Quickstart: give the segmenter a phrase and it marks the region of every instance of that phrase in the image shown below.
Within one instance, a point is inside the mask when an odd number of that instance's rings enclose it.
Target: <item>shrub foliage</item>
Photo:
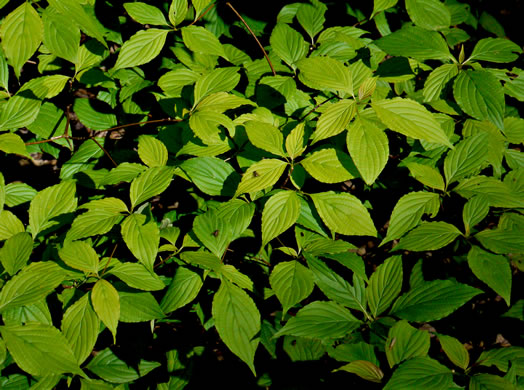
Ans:
[[[2,1],[0,35],[0,315],[0,388],[47,389],[64,386],[86,389],[137,388],[180,389],[239,383],[246,387],[300,388],[345,387],[400,389],[515,389],[524,387],[524,349],[520,347],[524,302],[518,292],[524,253],[524,122],[517,106],[523,99],[524,71],[517,66],[522,49],[504,36],[504,29],[491,15],[454,0],[375,0],[368,14],[348,4],[325,4],[317,0],[286,5],[268,21],[238,12],[234,4],[199,0],[166,0],[147,3],[92,0]]]

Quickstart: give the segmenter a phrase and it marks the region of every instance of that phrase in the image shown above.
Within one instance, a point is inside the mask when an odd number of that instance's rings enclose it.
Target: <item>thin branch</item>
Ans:
[[[269,65],[274,76],[276,76],[276,72],[267,54],[267,53],[258,39],[252,30],[247,23],[243,18],[229,2],[225,3],[227,4],[242,22],[251,34],[255,40],[262,51]]]
[[[337,96],[335,96],[335,95],[327,99],[320,103],[319,103],[303,116],[299,119],[300,123],[302,121],[313,112],[315,111],[324,104],[328,102]]]
[[[102,272],[102,275],[104,275],[108,266],[111,261],[118,246],[118,243],[116,243],[107,262],[106,263]]]
[[[196,19],[187,26],[190,26],[196,23],[206,15],[215,5],[215,2],[208,7],[204,13],[203,13]]]
[[[118,165],[114,160],[106,149],[97,141],[95,137],[90,138],[96,143],[99,147],[111,161],[116,168]]]

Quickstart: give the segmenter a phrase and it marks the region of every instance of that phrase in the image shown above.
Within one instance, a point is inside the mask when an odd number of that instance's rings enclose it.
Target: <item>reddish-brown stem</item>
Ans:
[[[111,161],[116,168],[118,165],[111,156],[109,152],[97,141],[95,137],[91,138],[99,147],[104,153]]]
[[[213,3],[196,19],[187,26],[190,26],[196,23],[206,15],[215,5],[215,3]]]
[[[107,262],[106,263],[102,272],[102,275],[104,275],[108,266],[114,255],[118,246],[118,243],[116,243]]]
[[[276,72],[264,48],[250,27],[247,23],[243,18],[229,2],[225,4],[228,5],[236,15],[242,22],[251,34],[255,40],[262,51],[269,65],[274,76],[276,76]]]

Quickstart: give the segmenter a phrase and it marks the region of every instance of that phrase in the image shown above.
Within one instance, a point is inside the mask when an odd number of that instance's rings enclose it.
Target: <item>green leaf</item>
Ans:
[[[237,270],[234,266],[229,264],[227,265],[221,264],[218,270],[219,275],[224,278],[235,284],[239,287],[246,290],[253,291],[253,283],[251,279],[246,275]]]
[[[66,241],[63,246],[59,251],[60,258],[70,267],[89,273],[98,273],[99,263],[99,257],[91,245],[84,241]]]
[[[65,59],[73,63],[77,63],[77,55],[80,45],[81,34],[79,28],[73,23],[71,23],[69,18],[60,13],[53,7],[47,7],[42,15],[43,23],[43,42],[45,46],[52,54]]]
[[[74,181],[68,180],[56,185],[48,187],[38,193],[33,199],[30,204],[29,211],[29,224],[33,238],[37,236],[42,231],[51,227],[57,223],[53,219],[63,214],[75,211],[77,207],[77,200],[75,197],[75,190],[76,186]]]
[[[124,3],[124,7],[126,11],[133,19],[142,24],[158,25],[169,26],[161,10],[153,6],[140,2],[136,2],[134,3]]]
[[[204,28],[204,27],[191,25],[181,28],[182,33],[182,37],[185,45],[191,50],[198,53],[204,53],[208,55],[216,55],[226,58],[222,45],[214,34]]]
[[[451,16],[445,4],[444,4],[438,0],[406,0],[405,6],[409,16],[416,26],[429,30],[442,30],[450,27],[451,20]]]
[[[453,93],[456,101],[462,110],[473,117],[480,120],[489,120],[500,129],[504,129],[503,120],[505,108],[504,91],[502,86],[495,76],[489,72],[484,70],[466,70],[460,72],[454,82],[453,89]]]
[[[93,164],[88,160],[101,157],[104,153],[100,146],[104,147],[104,140],[98,141],[98,144],[92,140],[88,140],[83,142],[79,149],[74,154],[70,159],[64,162],[60,171],[60,179],[72,179],[75,174],[92,168]]]
[[[5,133],[0,135],[0,150],[8,154],[16,154],[27,157],[31,157],[27,150],[25,144],[23,140],[19,135],[11,133]]]
[[[277,127],[265,122],[251,120],[244,123],[246,132],[251,143],[256,147],[281,157],[285,156],[283,145],[283,136],[281,131]]]
[[[314,287],[313,277],[310,270],[297,261],[281,262],[274,267],[269,278],[270,284],[282,306],[284,314],[292,307],[310,295]]]
[[[262,214],[262,245],[265,246],[274,238],[280,235],[292,226],[298,219],[300,212],[300,200],[295,191],[281,191],[269,198],[265,204]]]
[[[475,135],[468,137],[456,145],[455,149],[450,151],[447,155],[444,162],[444,172],[446,179],[447,185],[462,178],[477,174],[478,174],[487,158],[488,148],[488,133],[482,132]]]
[[[194,84],[198,80],[202,78],[200,74],[189,69],[184,68],[180,68],[166,73],[159,78],[157,83],[160,88],[169,96],[176,97],[180,97],[184,86]]]
[[[11,183],[5,186],[5,204],[10,207],[14,207],[30,201],[32,200],[37,193],[35,189],[28,185],[24,183],[18,183],[14,182],[16,183]],[[0,205],[0,211],[2,208]],[[0,195],[0,200],[2,196]]]
[[[12,236],[5,242],[3,247],[0,250],[0,261],[5,270],[12,276],[25,266],[28,261],[33,250],[33,241],[31,237],[28,233],[22,232]]]
[[[297,12],[296,16],[298,21],[310,37],[313,44],[314,38],[317,34],[323,30],[323,26],[325,21],[324,15],[327,9],[325,5],[319,2],[314,5],[308,4],[301,4]]]
[[[507,372],[510,368],[510,362],[515,362],[514,364],[517,368],[517,375],[521,376],[523,371],[524,371],[521,362],[524,357],[524,352],[523,348],[514,346],[515,347],[508,347],[493,349],[487,351],[483,351],[477,360],[476,364],[487,367],[494,365],[503,372]]]
[[[200,291],[203,284],[201,277],[196,273],[184,267],[178,267],[169,287],[160,304],[162,311],[168,314],[184,306],[194,300]]]
[[[426,192],[411,192],[401,197],[395,206],[391,215],[387,234],[381,244],[382,245],[392,240],[399,238],[414,227],[420,223],[421,219],[424,214],[430,214],[433,218],[439,210],[439,199],[438,194]]]
[[[297,312],[296,316],[290,318],[284,326],[273,337],[279,337],[283,335],[288,335],[301,336],[309,338],[332,339],[342,338],[347,335],[360,326],[360,321],[356,318],[346,309],[340,305],[332,301],[315,301],[305,306]]]
[[[3,21],[0,30],[0,35],[3,51],[9,62],[12,66],[17,77],[20,77],[21,68],[33,55],[38,48],[42,40],[43,32],[43,24],[38,14],[29,2],[25,2],[6,16]]]
[[[374,42],[380,49],[391,55],[396,56],[412,57],[419,60],[426,60],[431,59],[448,61],[452,57],[447,44],[443,37],[437,31],[429,31],[416,26],[407,26],[375,41]]]
[[[120,299],[120,321],[123,322],[130,323],[145,322],[166,317],[156,300],[150,292],[125,292],[121,291],[118,292]]]
[[[317,180],[323,183],[337,183],[346,181],[355,177],[357,173],[354,168],[353,163],[348,155],[338,151],[333,148],[326,148],[314,152],[299,163],[304,167],[307,172]]]
[[[426,390],[436,390],[449,389],[452,385],[452,380],[453,374],[451,370],[432,359],[428,357],[416,357],[405,362],[397,368],[383,390],[394,390],[398,389],[409,390],[414,390],[423,388]]]
[[[259,343],[259,339],[257,336],[260,330],[260,314],[255,304],[248,294],[238,287],[224,280],[222,280],[219,290],[214,294],[212,309],[212,314],[218,334],[222,340],[230,350],[249,366],[255,376],[254,358],[255,352]]]
[[[524,207],[524,200],[520,199],[514,191],[506,182],[502,182],[494,177],[488,177],[480,175],[467,179],[461,181],[458,186],[453,189],[460,195],[468,199],[474,196],[481,195],[487,200],[490,206],[495,207],[515,208]]]
[[[228,202],[222,204],[217,211],[219,218],[228,219],[229,230],[231,230],[231,238],[234,240],[242,235],[246,230],[250,224],[255,211],[254,203],[246,203],[245,201],[238,199],[233,199]]]
[[[127,206],[119,199],[111,197],[97,200],[86,203],[78,208],[89,210],[85,213],[80,215],[74,219],[70,229],[67,233],[66,237],[70,240],[75,240],[95,235],[100,235],[109,232],[114,225],[122,218],[122,213],[128,212]]]
[[[402,256],[393,256],[384,261],[375,271],[371,276],[366,291],[368,303],[371,313],[375,318],[386,310],[400,293],[402,286],[403,277],[402,260]]]
[[[297,62],[305,57],[308,51],[309,45],[304,40],[301,34],[292,28],[288,24],[282,23],[277,23],[272,32],[270,38],[270,45],[275,54],[294,70],[298,67],[296,66]]]
[[[328,228],[333,232],[348,235],[371,236],[375,237],[377,233],[369,213],[359,199],[352,195],[345,193],[337,193],[330,191],[310,195],[320,216]],[[351,220],[351,225],[346,222]]]
[[[423,93],[425,102],[431,102],[439,99],[442,92],[447,83],[459,73],[459,70],[456,64],[443,64],[432,71],[427,78],[424,85]]]
[[[315,283],[329,299],[333,300],[347,307],[358,310],[366,314],[366,299],[363,280],[354,273],[354,286],[332,270],[322,261],[310,255],[305,254],[309,268],[313,274],[315,279]]]
[[[398,1],[399,0],[374,0],[374,5],[372,15],[370,19],[372,18],[379,13],[392,7],[396,5]]]
[[[0,211],[0,240],[4,240],[8,239],[14,235],[21,232],[25,232],[25,228],[23,224],[14,214],[7,210],[2,210],[4,211]]]
[[[333,90],[353,94],[353,87],[352,76],[350,70],[337,60],[329,57],[313,57],[303,59],[297,63],[298,69],[300,70],[299,77],[301,81],[307,86],[314,89],[323,90]]]
[[[208,210],[205,214],[201,214],[194,219],[193,230],[197,237],[205,246],[209,250],[218,257],[221,258],[232,240],[231,231],[227,223],[227,219],[219,217],[214,210]]]
[[[132,181],[130,188],[130,197],[132,208],[154,196],[158,195],[165,191],[170,184],[174,173],[171,167],[164,166],[162,167],[153,167],[149,168],[140,174],[137,178]]]
[[[499,229],[501,228],[492,230],[488,229],[482,231],[474,236],[484,247],[498,254],[519,253],[524,253],[524,240],[521,233],[522,233],[520,229]]]
[[[463,219],[465,228],[466,236],[469,236],[471,229],[485,218],[489,212],[489,203],[485,197],[481,195],[473,196],[464,206],[463,213]]]
[[[0,171],[0,213],[2,213],[2,211],[4,208],[4,206],[6,198],[6,191],[5,180],[3,175]]]
[[[445,317],[452,313],[468,301],[482,292],[481,290],[450,280],[434,280],[422,284],[416,287],[399,297],[394,304],[391,313],[403,319],[420,322],[427,322],[437,320]]]
[[[442,176],[439,171],[435,168],[428,165],[410,162],[405,164],[409,170],[412,176],[417,180],[423,184],[429,187],[442,191],[445,189],[444,180]]]
[[[430,347],[430,335],[428,331],[420,330],[413,327],[405,320],[401,320],[396,323],[390,328],[386,342],[385,347],[386,356],[390,367],[415,357],[422,357],[427,355]]]
[[[381,121],[392,130],[413,138],[452,147],[452,145],[439,123],[431,113],[421,104],[409,99],[405,99],[398,97],[397,98],[381,100],[372,104],[373,108]]]
[[[256,106],[256,103],[250,100],[236,95],[232,93],[225,92],[215,92],[204,97],[200,102],[196,108],[199,112],[206,111],[213,111],[219,113],[223,113],[226,111],[234,109],[245,105]]]
[[[384,375],[381,369],[376,365],[368,361],[362,360],[355,360],[350,363],[343,366],[334,371],[344,371],[348,372],[353,373],[364,379],[372,382],[381,383],[382,379]]]
[[[168,151],[164,143],[157,139],[152,136],[146,135],[141,135],[138,139],[138,153],[140,158],[146,165],[150,167],[165,166],[167,162],[168,158]]]
[[[301,155],[306,149],[306,144],[307,142],[305,138],[305,123],[303,122],[297,125],[288,135],[286,138],[285,144],[286,150],[290,158],[293,160]]]
[[[356,113],[356,107],[355,100],[351,99],[343,99],[329,106],[319,117],[316,128],[311,137],[311,145],[321,140],[337,135],[343,131],[344,131],[347,126]]]
[[[170,22],[175,26],[183,22],[188,11],[188,0],[172,0],[170,5],[168,14]]]
[[[17,365],[26,372],[34,376],[45,376],[51,374],[56,374],[71,373],[85,376],[78,364],[70,345],[62,333],[57,329],[50,325],[35,323],[30,323],[26,325],[18,325],[4,326],[0,327],[0,331],[10,353]]]
[[[389,146],[387,137],[384,131],[380,130],[373,122],[359,118],[349,127],[346,142],[348,151],[365,183],[369,185],[373,184],[384,168],[388,160],[389,154]]]
[[[74,23],[85,33],[95,39],[107,48],[107,45],[104,39],[104,28],[96,18],[94,14],[89,13],[82,5],[81,3],[75,0],[48,0],[49,4]]]
[[[228,92],[234,89],[240,81],[240,75],[237,67],[225,67],[223,68],[216,69],[209,73],[199,78],[196,82],[194,92],[194,98],[195,106],[205,97],[217,92]]]
[[[508,39],[498,38],[486,38],[478,41],[475,46],[468,61],[488,61],[498,63],[514,62],[522,52],[522,49],[516,44]]]
[[[113,127],[117,125],[117,120],[115,114],[108,112],[100,112],[91,105],[90,99],[86,98],[77,98],[74,103],[73,108],[81,123],[93,130],[105,130]],[[100,104],[103,106],[106,104],[102,103]],[[105,106],[110,109],[108,105]]]
[[[165,43],[168,32],[168,30],[150,28],[150,29],[139,31],[123,44],[114,67],[115,70],[118,69],[133,67],[145,64],[149,62],[159,55]]]
[[[227,145],[226,137],[222,130],[219,126],[226,128],[230,134],[234,131],[234,124],[232,120],[224,114],[207,110],[205,111],[197,111],[192,114],[189,120],[189,125],[194,134],[203,141],[207,145]],[[214,154],[214,155],[222,153],[222,152]]]
[[[121,360],[112,352],[109,347],[98,353],[87,365],[86,368],[104,380],[111,383],[125,383],[132,382],[141,377],[146,375],[155,368],[160,366],[162,363],[151,361],[141,360],[132,366]]]
[[[514,303],[508,311],[502,315],[502,317],[506,317],[513,318],[517,319],[521,321],[524,321],[524,299],[521,299]]]
[[[438,334],[438,339],[444,352],[451,362],[457,366],[464,370],[469,366],[469,356],[468,352],[464,346],[460,341],[453,337],[445,335]]]
[[[109,282],[104,279],[100,279],[95,283],[91,292],[91,299],[94,310],[100,319],[113,334],[113,342],[116,342],[116,337],[117,327],[120,316],[120,299],[117,291]]]
[[[476,246],[473,246],[468,254],[468,265],[475,276],[485,283],[504,299],[509,308],[510,304],[510,300],[512,283],[512,274],[508,259],[503,256],[492,254],[483,250]]]
[[[222,195],[230,196],[234,194],[239,178],[232,166],[223,160],[215,157],[198,157],[183,161],[180,167],[190,180],[203,192],[209,195],[215,196]]]
[[[449,244],[462,234],[455,226],[445,222],[439,221],[434,222],[424,222],[414,229],[401,239],[398,245],[394,247],[394,250],[404,249],[405,250],[416,251],[437,250]]]
[[[121,229],[122,236],[128,248],[133,254],[148,270],[152,271],[158,250],[160,239],[160,233],[158,227],[154,221],[146,222],[146,216],[141,214],[131,214],[122,222]]]
[[[471,376],[468,389],[473,390],[507,390],[515,387],[509,382],[500,376],[489,374],[478,374]]]
[[[124,263],[118,264],[107,272],[119,278],[129,286],[138,289],[148,291],[155,291],[164,289],[165,286],[161,279],[155,274],[146,269],[141,263]]]
[[[243,175],[240,183],[236,191],[235,196],[245,193],[259,191],[267,188],[273,185],[278,181],[288,164],[284,161],[273,159],[264,159],[251,165]]]
[[[74,355],[78,363],[81,364],[87,359],[93,350],[99,334],[100,326],[100,321],[92,306],[89,298],[89,294],[85,294],[66,310],[63,317],[61,325],[63,334],[71,346]]]
[[[9,73],[8,64],[0,44],[0,86],[7,92],[9,88],[8,83],[9,85]]]
[[[31,322],[35,322],[50,325],[52,325],[52,321],[51,314],[45,299],[38,302],[28,305],[21,306],[7,310],[2,315],[2,317],[5,325],[22,325]]]

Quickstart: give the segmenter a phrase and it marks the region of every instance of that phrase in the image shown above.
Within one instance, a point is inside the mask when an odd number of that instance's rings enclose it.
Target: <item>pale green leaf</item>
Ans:
[[[89,294],[85,294],[66,310],[63,317],[61,325],[63,334],[70,344],[78,364],[82,364],[87,359],[91,353],[97,340],[100,328],[100,321],[92,306],[89,298]]]
[[[9,184],[5,187],[5,204],[10,207],[14,207],[27,202],[31,201],[37,193],[35,189],[25,183],[14,182]],[[0,191],[0,203],[1,205],[1,189]],[[0,205],[0,210],[3,208]]]
[[[478,41],[475,46],[468,61],[488,61],[498,63],[514,62],[522,52],[522,49],[516,44],[508,39],[498,38],[486,38]]]
[[[314,5],[310,4],[301,4],[297,12],[296,16],[298,21],[310,37],[312,43],[316,35],[323,30],[323,26],[325,21],[324,15],[327,9],[325,5],[319,2]]]
[[[430,335],[428,331],[420,330],[413,327],[405,320],[401,320],[396,323],[390,328],[385,345],[386,356],[390,367],[415,357],[422,357],[427,355],[430,347]]]
[[[99,257],[91,245],[84,241],[66,241],[63,246],[59,251],[60,258],[69,266],[73,268],[78,269],[87,273],[98,273],[99,263]]]
[[[489,72],[484,70],[462,70],[455,80],[453,87],[453,93],[456,101],[462,110],[473,117],[480,120],[488,119],[500,129],[504,129],[503,120],[505,108],[504,91],[502,86],[495,76]]]
[[[482,195],[477,195],[468,200],[464,206],[463,213],[463,218],[465,229],[466,236],[469,236],[471,229],[480,222],[488,215],[490,208],[487,198]]]
[[[231,232],[231,239],[233,240],[241,236],[246,230],[250,224],[255,211],[255,203],[246,203],[245,201],[238,199],[234,199],[222,204],[217,210],[218,217],[228,221],[229,229]]]
[[[444,172],[446,179],[447,185],[459,179],[473,175],[478,174],[487,158],[489,142],[488,134],[484,132],[477,133],[479,134],[468,137],[456,145],[455,149],[450,151],[447,155],[444,161]]]
[[[351,94],[353,93],[353,85],[351,71],[339,61],[329,57],[312,57],[300,60],[297,64],[299,71],[299,79],[307,86],[314,89],[323,90],[332,90],[344,92]]]
[[[198,105],[197,108],[198,111],[214,111],[219,113],[223,113],[228,110],[234,109],[244,105],[256,106],[256,103],[248,99],[235,95],[231,93],[223,92],[215,92],[203,98]]]
[[[255,304],[248,294],[238,287],[224,280],[222,280],[219,290],[214,294],[212,309],[212,314],[218,334],[222,340],[230,350],[249,366],[255,376],[254,359],[255,352],[259,343],[259,339],[257,336],[260,330],[260,314]]]
[[[1,214],[4,208],[4,206],[6,198],[6,191],[5,180],[3,175],[1,171],[0,173],[0,214]]]
[[[437,31],[429,31],[416,26],[407,26],[375,41],[374,42],[380,49],[391,55],[396,56],[412,57],[419,60],[435,59],[438,60],[448,60],[452,57],[447,44],[443,37]]]
[[[140,2],[136,2],[134,3],[124,3],[124,7],[126,11],[133,19],[142,24],[157,25],[169,26],[161,10],[153,6]]]
[[[284,157],[285,155],[283,144],[283,136],[281,131],[276,127],[268,123],[251,120],[244,123],[246,132],[251,143],[256,147],[276,155]]]
[[[332,301],[315,301],[305,306],[297,312],[296,316],[290,318],[284,326],[272,337],[278,337],[284,335],[302,336],[310,338],[331,339],[336,339],[344,337],[360,326],[360,321],[351,314],[349,310],[338,304]]]
[[[168,158],[168,151],[166,147],[163,142],[152,136],[146,135],[141,135],[138,139],[138,154],[141,160],[149,167],[164,166],[166,165]]]
[[[62,333],[53,326],[39,323],[30,323],[26,325],[18,325],[4,326],[0,327],[0,331],[10,353],[17,365],[26,372],[34,376],[44,376],[52,374],[56,374],[71,373],[86,376],[80,368],[74,355],[71,346]]]
[[[212,33],[204,28],[204,27],[192,25],[181,28],[184,44],[191,50],[200,53],[205,53],[209,55],[215,55],[225,57],[225,53],[223,48],[217,37]]]
[[[232,240],[231,232],[225,218],[221,218],[216,212],[215,210],[208,210],[205,214],[201,214],[194,219],[193,230],[198,239],[205,245],[205,247],[218,257],[221,258]]]
[[[451,362],[464,370],[469,366],[469,355],[467,350],[463,344],[460,341],[453,337],[439,334],[438,339],[444,352]]]
[[[134,288],[147,291],[155,291],[164,289],[165,286],[161,279],[155,274],[146,269],[141,263],[132,263],[128,262],[118,264],[109,270],[108,273],[114,275],[131,287]]]
[[[133,67],[145,64],[149,62],[159,55],[165,43],[168,31],[169,30],[157,29],[151,28],[151,29],[139,31],[123,44],[114,67],[114,69],[119,69]]]
[[[278,299],[282,303],[283,311],[285,314],[289,309],[309,296],[313,290],[314,286],[313,276],[309,270],[297,261],[293,260],[288,262],[281,262],[274,267],[269,278],[270,284]]]
[[[183,22],[188,11],[188,0],[172,0],[170,5],[168,14],[170,22],[175,26]]]
[[[384,375],[382,371],[378,366],[371,362],[364,360],[355,360],[335,370],[336,371],[344,371],[356,374],[363,379],[367,380],[372,382],[381,383],[382,379]]]
[[[76,98],[74,104],[73,109],[81,123],[87,127],[94,130],[105,130],[113,127],[117,125],[116,115],[111,112],[103,112],[99,111],[93,106],[88,98]],[[103,103],[99,103],[103,106],[105,105],[108,110],[111,108]]]
[[[452,313],[468,301],[482,292],[481,290],[450,280],[434,280],[422,284],[408,291],[397,299],[392,308],[391,313],[403,319],[419,322],[426,322],[438,320],[447,316]]]
[[[12,133],[5,133],[0,135],[0,150],[8,154],[16,154],[27,157],[30,157],[23,140],[19,135]]]
[[[95,284],[91,292],[91,299],[94,310],[100,319],[113,334],[113,341],[116,342],[116,337],[117,327],[120,316],[120,302],[118,292],[109,282],[104,279],[100,279]]]
[[[412,251],[416,251],[437,250],[449,244],[462,234],[455,226],[445,222],[439,221],[434,222],[424,222],[414,229],[401,239],[398,245],[394,247],[394,250],[398,250],[402,249]]]
[[[345,130],[347,126],[356,113],[356,105],[354,99],[343,99],[329,106],[319,117],[316,128],[311,137],[311,145],[321,140],[337,135]]]
[[[174,173],[171,167],[164,166],[162,167],[153,167],[146,170],[140,174],[137,178],[132,181],[130,188],[130,197],[132,208],[154,196],[158,195],[165,191],[170,184]]]
[[[202,250],[198,251],[189,251],[183,252],[180,256],[181,259],[191,264],[207,269],[212,270],[219,273],[222,266],[221,259],[215,255],[209,252]]]
[[[457,64],[443,64],[432,71],[427,78],[424,84],[423,94],[424,96],[425,102],[431,102],[440,99],[440,95],[447,83],[459,73],[459,70]]]
[[[190,180],[195,184],[198,189],[207,194],[212,196],[223,195],[229,196],[234,194],[237,185],[239,181],[239,177],[231,165],[221,159],[213,157],[198,157],[183,161],[180,167]]]
[[[458,186],[453,189],[460,195],[468,199],[477,195],[483,195],[488,202],[490,206],[495,207],[515,208],[524,207],[524,199],[521,199],[517,193],[505,182],[502,182],[494,177],[489,177],[480,175],[467,179],[461,180]]]
[[[168,314],[184,306],[194,300],[200,291],[203,284],[201,277],[196,273],[184,267],[179,267],[176,272],[167,291],[162,300],[160,305],[162,310],[167,314]]]
[[[40,17],[33,7],[29,2],[25,2],[6,16],[3,21],[0,30],[0,35],[3,51],[9,62],[13,66],[16,76],[20,77],[21,68],[33,55],[41,43],[43,34],[43,25]]]
[[[43,42],[46,48],[53,54],[57,56],[73,63],[77,63],[77,55],[80,45],[81,34],[79,28],[73,23],[71,23],[68,17],[58,12],[52,7],[47,7],[42,15],[43,23]]]
[[[0,86],[6,91],[8,91],[9,87],[8,82],[9,84],[9,73],[8,64],[0,44]]]
[[[63,214],[75,211],[77,207],[77,199],[75,198],[76,186],[74,181],[68,180],[56,185],[47,187],[36,195],[31,202],[29,208],[29,224],[33,238],[37,236],[40,232],[53,226],[57,223],[53,219]]]
[[[219,275],[224,278],[235,284],[241,288],[253,292],[253,283],[251,279],[246,275],[242,273],[236,268],[232,265],[228,264],[222,264],[218,270]]]
[[[133,292],[119,291],[120,303],[120,322],[134,323],[150,321],[164,318],[165,315],[156,300],[150,292]]]
[[[377,233],[369,213],[359,199],[352,195],[345,193],[337,193],[330,191],[310,195],[320,216],[328,228],[333,232],[348,235],[371,236],[375,237]],[[347,223],[351,220],[351,224]]]
[[[305,140],[305,123],[303,122],[296,125],[291,131],[286,138],[285,145],[286,150],[290,158],[294,159],[298,157],[306,150],[306,146],[307,140]]]
[[[374,5],[371,19],[372,18],[379,13],[392,7],[396,5],[398,1],[399,0],[375,0],[373,1]]]
[[[510,265],[508,259],[503,256],[492,254],[483,250],[476,246],[473,246],[468,254],[468,265],[475,276],[485,283],[505,300],[506,304],[510,307],[510,302],[512,282],[512,274]]]
[[[395,390],[399,389],[406,390],[419,390],[422,388],[426,390],[441,390],[451,388],[453,381],[453,375],[452,371],[435,360],[428,357],[416,357],[405,362],[397,368],[383,390]]]
[[[26,231],[23,224],[14,214],[7,210],[2,210],[4,211],[0,211],[0,240],[5,240],[18,233]]]
[[[60,179],[72,179],[75,174],[93,168],[93,163],[89,160],[101,157],[104,153],[100,146],[104,146],[105,141],[102,139],[97,143],[93,140],[88,140],[82,143],[78,149],[69,160],[63,162],[60,172]]]
[[[524,253],[524,240],[521,229],[513,229],[509,230],[500,228],[491,230],[489,229],[484,230],[474,236],[484,247],[498,254],[519,253]]]
[[[158,250],[160,239],[160,235],[158,227],[154,221],[150,221],[146,222],[146,216],[141,214],[131,214],[122,222],[121,231],[123,239],[129,249],[133,254],[148,270],[152,271]]]
[[[228,146],[226,136],[220,127],[226,128],[230,134],[234,134],[235,126],[232,120],[222,113],[206,110],[202,111],[198,110],[191,115],[189,121],[189,125],[194,134],[203,141],[206,145],[213,145]],[[213,155],[220,154],[221,153],[217,153]]]
[[[314,152],[303,160],[302,159],[301,164],[310,175],[317,180],[323,183],[337,183],[352,179],[358,175],[350,157],[346,154],[338,151],[333,148],[326,148]]]
[[[31,237],[28,233],[22,232],[12,236],[5,242],[3,247],[0,250],[0,261],[5,270],[12,276],[16,274],[21,269],[26,265],[33,250],[33,241]]]
[[[450,13],[444,4],[438,0],[406,0],[405,4],[408,14],[416,26],[429,30],[442,30],[450,27],[451,19]]]
[[[40,109],[41,101],[34,98],[34,93],[29,90],[19,90],[17,94],[11,97],[2,107],[3,110],[0,113],[0,130],[17,129],[32,124],[36,119]],[[17,150],[21,150],[20,141],[18,140],[19,136],[15,134],[3,134],[3,136],[10,135],[18,137],[14,140],[16,141]],[[6,137],[9,143],[13,143],[13,137]],[[22,154],[27,156],[26,152]],[[25,151],[25,145],[23,149]]]
[[[295,191],[282,191],[270,197],[265,204],[262,214],[262,223],[261,227],[262,231],[262,245],[264,246],[269,243],[272,239],[280,235],[292,226],[298,219],[300,212],[300,200]]]
[[[245,193],[259,191],[274,185],[278,181],[288,164],[284,161],[275,159],[264,159],[251,165],[243,175],[240,183],[236,191],[235,196]]]
[[[5,325],[19,325],[26,324],[30,322],[36,322],[49,325],[52,325],[52,320],[50,311],[45,299],[43,299],[38,302],[31,304],[9,309],[2,313],[2,318]]]
[[[309,45],[304,40],[301,34],[285,23],[277,23],[272,32],[270,38],[270,42],[272,49],[278,57],[293,69],[296,70],[296,63],[305,57],[308,51]]]
[[[411,175],[417,180],[423,184],[429,187],[442,191],[444,191],[445,187],[444,180],[442,176],[439,171],[435,168],[428,165],[410,162],[405,164],[409,170]]]
[[[180,97],[184,86],[193,84],[202,77],[199,73],[185,68],[181,68],[166,73],[159,78],[157,83],[160,88],[169,96],[176,97]]]
[[[375,318],[386,310],[401,291],[403,278],[402,260],[402,256],[393,256],[384,261],[375,271],[371,276],[366,291],[368,303],[371,313]]]
[[[381,100],[373,103],[372,106],[381,121],[392,130],[413,138],[448,146],[453,147],[447,136],[439,123],[431,113],[422,105],[412,100],[398,97],[397,98]]]
[[[218,92],[228,92],[234,89],[240,80],[240,75],[237,67],[224,67],[222,68],[216,69],[209,73],[201,77],[196,81],[194,93],[194,98],[195,106],[206,96]]]

